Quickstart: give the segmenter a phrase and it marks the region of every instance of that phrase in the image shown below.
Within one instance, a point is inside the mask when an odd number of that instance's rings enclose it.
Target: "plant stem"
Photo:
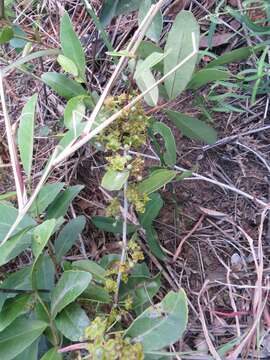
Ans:
[[[5,0],[0,0],[0,19],[4,19],[5,17]]]
[[[119,291],[121,283],[122,275],[121,266],[125,264],[126,260],[126,255],[128,243],[127,240],[127,220],[128,210],[127,191],[127,181],[124,185],[124,202],[123,221],[122,241],[122,250],[119,268],[117,279],[117,290],[115,294],[114,300],[115,306],[118,302],[119,298]]]
[[[100,33],[101,37],[104,42],[106,46],[109,51],[114,51],[114,49],[107,34],[99,20],[92,6],[89,2],[88,0],[82,0],[85,6],[87,11],[91,17],[97,29]]]

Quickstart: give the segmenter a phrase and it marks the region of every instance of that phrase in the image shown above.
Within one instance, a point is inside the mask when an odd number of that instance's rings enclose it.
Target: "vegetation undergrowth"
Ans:
[[[18,58],[12,62],[4,58],[0,76],[0,92],[9,154],[16,186],[16,193],[4,193],[0,195],[0,266],[7,266],[24,252],[31,249],[28,264],[8,273],[1,273],[0,296],[0,358],[5,360],[42,359],[64,359],[74,355],[78,359],[163,359],[182,354],[172,351],[171,346],[182,339],[188,325],[188,300],[184,289],[169,291],[162,300],[157,297],[163,283],[163,272],[152,276],[144,249],[145,245],[154,258],[166,265],[168,261],[166,250],[160,245],[154,222],[164,205],[161,190],[192,175],[193,170],[184,172],[178,167],[176,130],[189,139],[212,145],[217,142],[217,132],[214,128],[213,117],[214,112],[243,112],[245,102],[252,104],[269,91],[269,64],[265,61],[269,55],[269,5],[262,0],[260,8],[265,9],[265,17],[258,22],[252,22],[244,8],[242,13],[226,6],[225,11],[249,29],[251,38],[260,37],[260,44],[243,46],[219,56],[211,52],[211,43],[220,15],[218,11],[211,19],[212,23],[207,35],[209,44],[208,51],[199,50],[200,26],[191,11],[180,10],[163,40],[164,47],[159,45],[164,25],[163,15],[166,9],[166,1],[136,1],[105,1],[98,19],[89,1],[82,1],[94,22],[108,51],[107,56],[115,68],[102,93],[90,91],[87,75],[87,60],[84,49],[74,29],[67,9],[63,11],[60,22],[60,48],[44,49],[37,26],[33,24],[33,38],[14,22],[13,1],[2,2],[0,42],[6,49],[15,49]],[[104,159],[102,180],[100,185],[107,196],[106,216],[94,216],[91,220],[98,229],[114,234],[120,240],[121,252],[104,255],[98,262],[90,259],[67,260],[66,256],[77,241],[86,226],[86,218],[82,215],[69,220],[67,216],[72,202],[83,189],[82,185],[67,186],[63,181],[50,182],[50,174],[61,167],[83,146],[98,152]],[[37,182],[33,169],[35,158],[35,123],[39,94],[32,94],[24,106],[16,130],[11,123],[6,98],[5,77],[15,70],[29,75],[65,100],[65,106],[56,137],[61,139],[51,152]],[[116,16],[138,10],[138,29],[130,39],[127,48],[114,51],[105,28]],[[196,118],[172,109],[171,103],[183,93],[192,93],[194,103],[201,111]],[[37,62],[45,57],[54,57],[60,71],[35,75]],[[210,354],[220,358],[228,355],[239,342],[239,337],[235,337]],[[235,73],[230,70],[230,64],[252,58],[251,66]],[[150,159],[144,153],[145,145],[153,149]],[[158,109],[161,116],[154,118],[152,109]],[[209,58],[208,64],[201,60],[205,57]]]

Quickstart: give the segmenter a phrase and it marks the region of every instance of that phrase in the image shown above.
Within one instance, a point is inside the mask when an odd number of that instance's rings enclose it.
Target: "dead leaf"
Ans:
[[[204,214],[212,217],[221,218],[227,217],[227,215],[225,213],[219,212],[215,210],[210,209],[202,207],[199,207],[200,211]]]

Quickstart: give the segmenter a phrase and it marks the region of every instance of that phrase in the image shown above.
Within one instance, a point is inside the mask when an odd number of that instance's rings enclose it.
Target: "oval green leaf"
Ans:
[[[211,144],[215,143],[217,140],[217,134],[215,130],[204,122],[197,119],[175,111],[168,110],[166,113],[168,117],[183,134],[184,135],[191,139],[200,140],[206,143]]]
[[[76,77],[78,76],[78,69],[76,65],[72,60],[65,56],[61,54],[57,57],[57,60],[62,69],[66,72]]]
[[[177,172],[172,170],[160,169],[153,171],[149,176],[149,177],[144,180],[137,186],[138,190],[142,193],[150,194],[158,190],[174,179],[177,174]]]
[[[164,154],[162,156],[166,165],[170,166],[174,166],[176,162],[176,145],[174,136],[171,130],[166,124],[160,122],[156,122],[152,125],[152,129],[155,136],[155,134],[160,134],[164,140],[165,150]]]
[[[70,304],[57,316],[55,320],[57,329],[68,339],[72,341],[81,341],[85,340],[85,328],[90,325],[90,321],[85,311],[77,304]]]
[[[182,335],[186,328],[188,319],[188,312],[187,299],[185,291],[181,290],[178,292],[169,292],[161,303],[150,307],[146,310],[136,319],[133,322],[127,330],[125,334],[133,338],[133,341],[142,343],[145,352],[155,350],[159,350],[174,343],[181,338]]]
[[[77,297],[81,295],[83,291],[87,288],[91,281],[92,277],[90,273],[83,271],[67,271],[63,273],[63,274],[55,287],[52,292],[51,309],[51,313],[54,318],[59,312],[60,312],[68,305],[74,301]]]
[[[164,60],[164,74],[166,74],[185,59],[189,55],[193,52],[192,37],[192,31],[195,35],[196,43],[198,47],[200,33],[198,24],[192,13],[188,11],[181,11],[177,16],[169,33],[165,48],[165,52],[168,52],[168,56]],[[169,98],[173,99],[180,95],[186,87],[192,76],[197,60],[197,55],[194,55],[191,59],[165,80],[165,85]]]
[[[29,179],[31,173],[33,153],[34,131],[35,114],[38,95],[34,94],[27,102],[24,107],[21,114],[18,132],[18,145],[23,166],[25,173]]]
[[[108,170],[105,174],[102,179],[101,186],[107,190],[110,191],[117,191],[121,190],[124,184],[125,184],[129,177],[129,171],[125,171],[119,172],[121,171]]]

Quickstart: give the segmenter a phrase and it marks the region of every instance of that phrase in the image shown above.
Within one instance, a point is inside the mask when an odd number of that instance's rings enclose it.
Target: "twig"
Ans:
[[[3,83],[3,75],[1,71],[0,76],[0,94],[5,124],[7,138],[10,157],[10,159],[12,166],[15,183],[19,210],[21,210],[26,202],[27,198],[25,187],[22,174],[16,146],[14,139],[11,125],[7,108],[6,104],[4,88]]]
[[[173,257],[173,262],[175,262],[179,256],[181,252],[183,245],[188,238],[197,230],[202,223],[204,219],[205,215],[201,215],[201,216],[197,222],[188,234],[183,238],[178,246],[176,251]]]
[[[117,288],[114,299],[114,303],[117,304],[118,302],[119,293],[121,282],[122,277],[122,273],[121,266],[125,264],[128,243],[127,242],[127,221],[128,209],[127,190],[127,181],[124,185],[124,203],[123,222],[122,241],[122,250],[120,262],[117,279]]]
[[[206,150],[212,149],[218,146],[223,145],[227,143],[231,142],[243,136],[250,135],[263,131],[268,130],[270,129],[270,125],[268,125],[263,127],[255,129],[254,129],[244,132],[240,134],[234,135],[218,140],[215,144],[211,145],[207,145],[203,147],[202,148],[203,151],[208,151]]]
[[[184,179],[188,181],[193,180],[200,180],[212,183],[224,189],[226,189],[236,193],[255,202],[264,207],[267,207],[268,204],[265,202],[233,186],[228,185],[199,174],[194,172],[191,172],[193,177]],[[143,157],[159,161],[159,160],[160,159],[155,156],[138,153],[133,151],[129,151],[130,154],[139,155]],[[188,172],[189,170],[178,166],[174,166],[174,169],[183,172]]]
[[[113,85],[121,73],[121,71],[127,63],[128,59],[126,56],[122,56],[119,61],[101,96],[90,116],[85,127],[84,131],[85,135],[89,133],[98,114],[101,108]],[[126,50],[132,55],[136,52],[139,45],[154,17],[163,4],[164,0],[160,0],[158,4],[152,6],[148,12],[142,23],[137,30],[131,40]]]

